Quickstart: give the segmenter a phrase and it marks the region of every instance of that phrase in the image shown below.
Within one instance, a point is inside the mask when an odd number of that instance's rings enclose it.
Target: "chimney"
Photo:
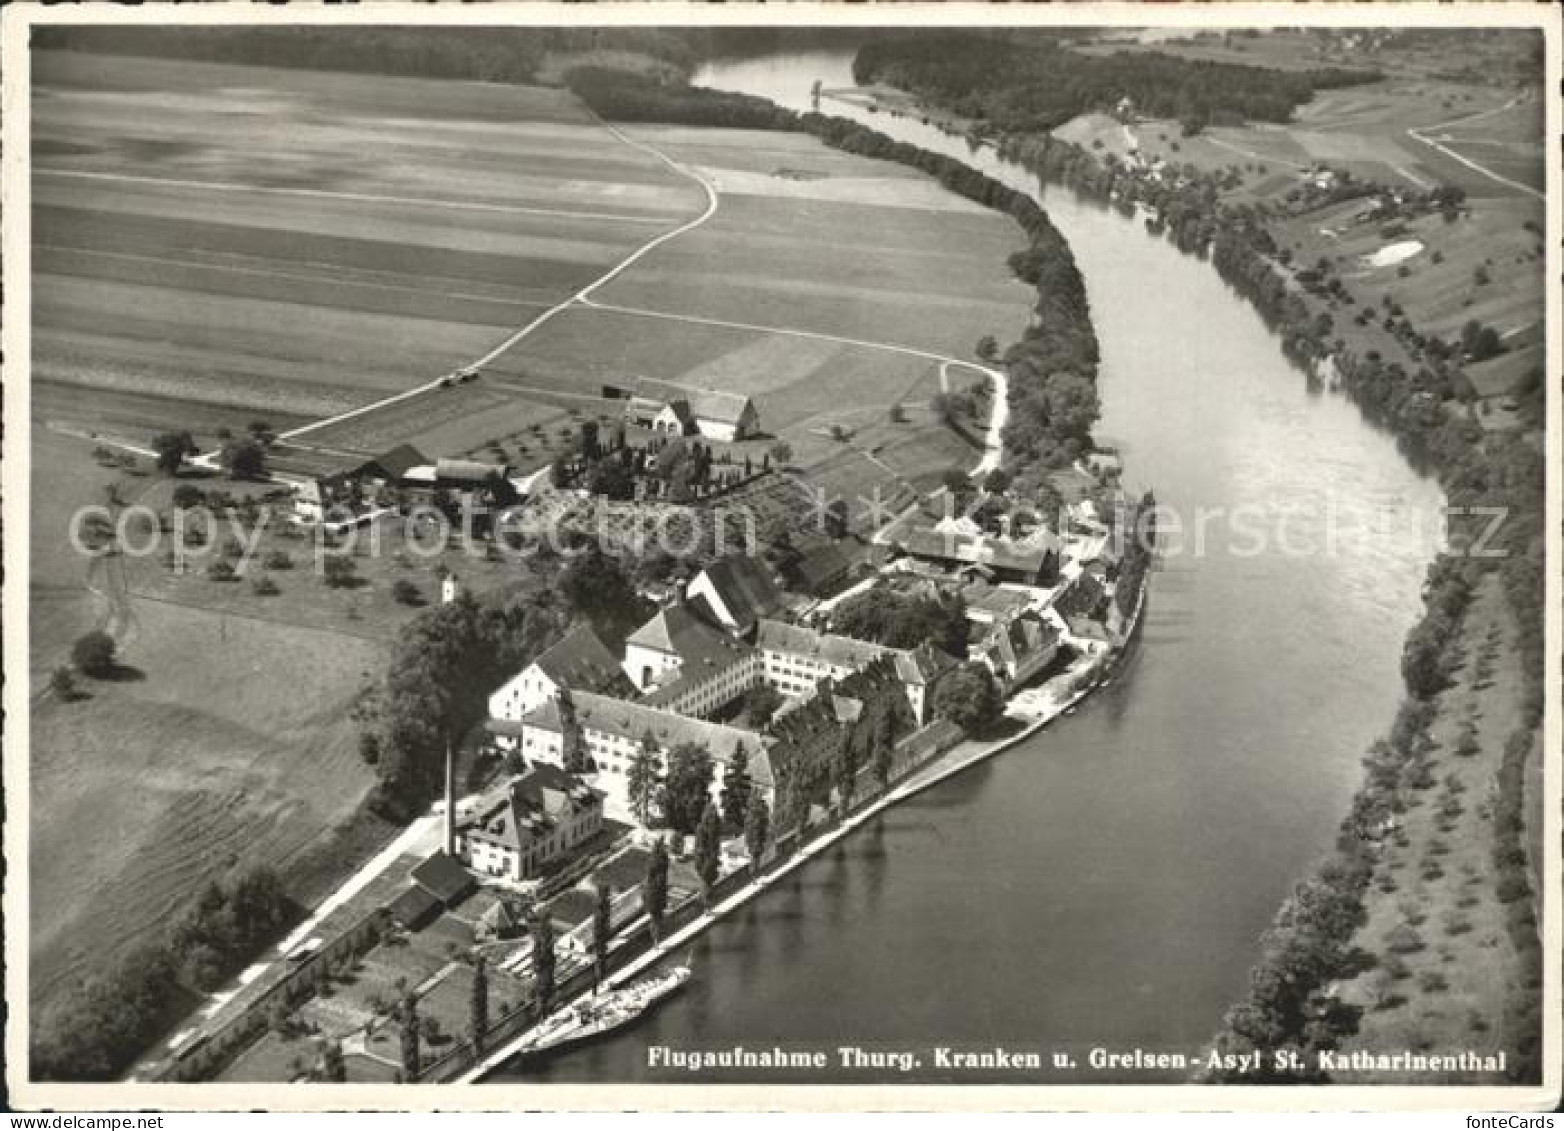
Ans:
[[[446,751],[444,787],[445,799],[445,851],[448,856],[456,858],[456,828],[454,750],[451,742],[447,738]]]

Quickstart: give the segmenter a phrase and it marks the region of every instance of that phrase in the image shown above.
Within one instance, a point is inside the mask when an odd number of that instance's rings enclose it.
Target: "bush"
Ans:
[[[273,570],[291,570],[294,565],[291,555],[283,550],[273,550],[266,555],[263,562],[266,569]]]
[[[418,606],[424,603],[423,595],[416,584],[407,578],[399,578],[393,584],[391,588],[392,597],[399,603],[408,606]]]
[[[236,579],[236,572],[234,566],[226,560],[218,560],[211,563],[207,570],[208,577],[215,581],[226,582]]]
[[[72,648],[72,660],[76,668],[84,674],[94,678],[103,678],[113,673],[117,662],[117,646],[112,636],[102,631],[91,631],[77,640]]]
[[[256,596],[275,596],[281,591],[275,581],[268,576],[262,575],[252,581],[252,590]]]

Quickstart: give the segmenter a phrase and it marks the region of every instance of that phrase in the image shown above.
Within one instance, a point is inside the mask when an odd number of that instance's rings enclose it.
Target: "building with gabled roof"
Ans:
[[[476,887],[476,882],[470,873],[456,860],[442,851],[438,851],[411,869],[410,878],[414,884],[425,890],[446,908],[454,907]]]
[[[1056,576],[1059,562],[1059,542],[1047,529],[1036,532],[1023,542],[958,532],[919,527],[896,539],[904,553],[916,560],[947,570],[962,572],[972,569],[988,580],[1033,586],[1048,584]]]
[[[724,630],[715,611],[703,595],[690,599],[680,598],[660,610],[627,637],[622,666],[631,681],[640,692],[651,695],[679,680],[684,688],[680,695],[688,694],[691,688],[712,684],[711,694],[699,698],[702,707],[689,713],[707,714],[753,685],[756,677],[752,661],[753,649]],[[726,694],[728,699],[716,700],[719,694]],[[663,704],[670,702],[664,692]]]
[[[759,416],[752,399],[746,395],[684,385],[674,382],[641,377],[626,403],[624,418],[626,422],[665,433],[680,435],[697,432],[704,437],[724,442],[731,442],[751,437],[759,432]]]
[[[1044,670],[1058,653],[1062,633],[1052,622],[1034,612],[1028,611],[992,625],[989,630],[971,650],[972,656],[986,665],[1005,690],[1020,686]]]
[[[719,768],[727,764],[741,747],[747,755],[749,775],[758,795],[771,800],[774,783],[766,752],[771,740],[758,732],[683,715],[668,708],[591,693],[571,693],[571,710],[562,713],[557,697],[546,702],[524,717],[520,725],[520,750],[529,762],[563,767],[567,739],[579,742],[595,773],[594,784],[626,812],[629,807],[628,783],[631,764],[645,745],[659,759],[659,772],[666,773],[669,751],[691,743],[707,750]],[[720,772],[713,777],[714,797],[722,776]]]
[[[413,468],[427,466],[431,461],[411,445],[404,443],[368,460],[352,472],[355,477],[388,485],[401,484]]]
[[[625,675],[618,658],[587,623],[583,622],[573,627],[561,638],[541,653],[524,669],[494,692],[489,699],[490,719],[518,721],[527,713],[556,694],[561,687],[631,697],[636,691]]]
[[[785,599],[763,558],[734,552],[719,559],[701,571],[686,587],[687,600],[703,599],[718,622],[732,633],[748,635],[761,618],[774,616],[784,608]]]
[[[598,834],[603,828],[603,794],[556,766],[539,763],[486,794],[473,809],[471,817],[457,828],[458,849],[473,869],[517,881],[534,880],[560,858]]]
[[[840,681],[884,658],[890,658],[918,722],[925,722],[934,683],[958,662],[927,642],[914,650],[899,649],[838,634],[826,633],[773,620],[762,620],[757,627],[756,647],[760,653],[763,679],[792,699],[811,698],[822,680]]]

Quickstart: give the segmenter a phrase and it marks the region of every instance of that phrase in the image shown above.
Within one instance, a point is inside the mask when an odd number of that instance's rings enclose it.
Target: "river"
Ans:
[[[1070,717],[1002,756],[890,812],[706,934],[693,950],[698,978],[681,994],[628,1032],[501,1077],[559,1081],[1170,1082],[1187,1071],[1089,1069],[1088,1049],[1197,1054],[1243,988],[1262,933],[1292,884],[1328,849],[1359,779],[1361,751],[1388,728],[1401,693],[1398,664],[1403,637],[1416,617],[1440,496],[1344,398],[1309,388],[1256,314],[1208,266],[1110,212],[912,119],[875,114],[828,97],[820,108],[960,159],[1037,196],[1072,247],[1088,289],[1102,350],[1100,439],[1121,448],[1129,484],[1149,484],[1184,526],[1153,578],[1147,622],[1119,678]],[[810,52],[705,66],[695,81],[807,109],[816,78],[827,91],[852,85],[849,52]],[[717,1050],[734,1047],[826,1050],[834,1067],[824,1071],[683,1072],[648,1067],[648,1047]],[[934,1047],[990,1048],[997,1044],[1043,1053],[1041,1072],[958,1072],[936,1066]],[[914,1069],[836,1067],[838,1046],[911,1051],[921,1063]],[[1200,509],[1247,510],[1244,529],[1214,518],[1198,553],[1193,530]],[[1340,544],[1328,553],[1325,528],[1333,515]],[[1051,1067],[1055,1050],[1074,1057],[1074,1068]]]

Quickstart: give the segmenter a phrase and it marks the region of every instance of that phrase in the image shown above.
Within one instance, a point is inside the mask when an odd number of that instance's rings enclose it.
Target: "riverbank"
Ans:
[[[605,978],[605,985],[614,989],[682,951],[687,945],[788,876],[863,827],[870,820],[1027,741],[1061,717],[1071,713],[1120,668],[1138,637],[1150,587],[1150,572],[1146,573],[1131,615],[1127,619],[1117,648],[1105,656],[1084,655],[1079,663],[1047,682],[1071,689],[1057,698],[1047,697],[1046,687],[1020,688],[1007,702],[1007,717],[1020,722],[1012,713],[1021,703],[1035,703],[1039,691],[1046,692],[1040,708],[1026,707],[1025,721],[1013,732],[992,740],[964,740],[836,824],[829,827],[785,859],[775,862],[748,884],[720,900],[706,912]],[[536,1024],[488,1055],[454,1082],[468,1084],[482,1081],[522,1053]],[[572,1009],[591,998],[590,990],[555,1008],[555,1013]],[[644,925],[644,921],[627,926],[630,934]]]

